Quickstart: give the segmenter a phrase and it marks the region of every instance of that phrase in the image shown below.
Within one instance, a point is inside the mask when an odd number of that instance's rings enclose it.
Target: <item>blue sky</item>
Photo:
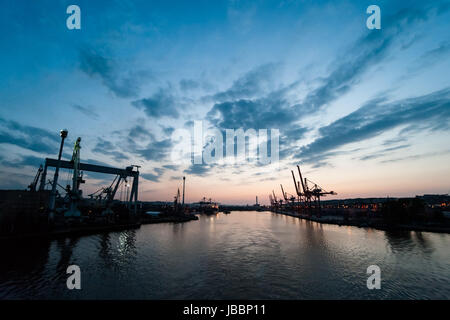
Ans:
[[[0,15],[0,66],[0,188],[24,188],[31,180],[37,167],[45,157],[56,157],[60,129],[66,127],[70,131],[65,153],[70,154],[75,137],[82,136],[82,160],[122,167],[140,163],[142,175],[140,198],[146,200],[171,200],[184,175],[188,176],[188,201],[196,201],[204,195],[226,203],[252,203],[255,195],[265,202],[269,192],[283,184],[289,193],[294,193],[289,170],[300,163],[310,179],[329,189],[337,190],[339,198],[363,196],[412,196],[418,193],[450,193],[450,1],[414,2],[393,1],[32,1],[21,0],[2,4]],[[183,166],[170,160],[169,154],[173,144],[171,133],[178,128],[188,128],[195,119],[223,129],[280,129],[280,164],[278,170],[253,164],[234,166]],[[81,9],[81,30],[67,30],[66,7],[76,3]],[[366,9],[371,3],[381,7],[381,30],[368,30]],[[92,175],[85,188],[87,192],[107,183],[109,178]]]

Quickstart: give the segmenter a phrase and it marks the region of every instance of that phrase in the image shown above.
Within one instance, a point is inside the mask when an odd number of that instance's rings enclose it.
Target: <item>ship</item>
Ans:
[[[210,198],[211,199],[206,199],[206,197],[202,197],[204,198],[200,201],[192,204],[192,208],[195,212],[209,215],[216,214],[218,213],[219,209],[219,205]]]

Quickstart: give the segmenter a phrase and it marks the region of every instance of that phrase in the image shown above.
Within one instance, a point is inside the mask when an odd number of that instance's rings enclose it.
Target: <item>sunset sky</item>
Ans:
[[[280,196],[280,182],[291,195],[294,189],[290,170],[300,163],[306,176],[328,190],[335,190],[338,194],[327,199],[359,197],[411,196],[430,193],[450,193],[450,1],[236,1],[80,1],[17,1],[3,2],[0,12],[0,67],[0,188],[26,188],[45,157],[57,158],[60,128],[68,128],[69,134],[64,151],[65,160],[70,157],[75,139],[81,136],[81,161],[119,167],[135,164],[141,165],[140,200],[172,200],[185,175],[187,183],[187,202],[195,202],[205,195],[223,203],[254,203],[256,194],[264,204],[273,189]],[[191,131],[193,121],[203,121],[204,125],[225,129],[278,129],[280,133],[280,161],[277,168],[252,162],[235,165],[185,165],[172,161],[170,154],[174,144],[170,134],[181,127]],[[66,26],[66,7],[76,3],[81,9],[81,30],[69,30]],[[85,194],[109,184],[114,177],[86,173]],[[381,9],[381,30],[368,30],[366,7],[376,3]],[[68,180],[68,173],[60,174],[62,185]]]

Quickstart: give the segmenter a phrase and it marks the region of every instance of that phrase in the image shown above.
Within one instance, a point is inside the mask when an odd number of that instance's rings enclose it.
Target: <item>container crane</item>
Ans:
[[[318,185],[312,181],[306,178],[303,179],[299,165],[297,165],[298,170],[305,198],[310,208],[311,206],[311,201],[315,201],[319,214],[320,215],[321,206],[320,201],[320,197],[322,197],[328,195],[337,195],[337,193],[333,191],[328,192]],[[308,185],[308,181],[314,185],[314,186],[311,190]]]
[[[289,203],[287,202],[291,201],[292,208],[294,206],[295,198],[295,196],[287,193],[284,190],[282,184],[280,184],[284,200],[285,200],[285,203]],[[290,197],[287,196],[289,195]]]
[[[283,201],[282,199],[278,200],[275,194],[274,190],[272,190],[273,198],[275,206],[275,208],[278,208],[279,205],[280,208],[281,209]]]
[[[269,194],[269,198],[271,206],[273,207],[274,205],[274,201],[271,194]]]

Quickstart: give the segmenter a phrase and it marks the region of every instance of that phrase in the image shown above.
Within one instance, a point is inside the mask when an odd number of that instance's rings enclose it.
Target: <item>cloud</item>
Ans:
[[[148,143],[145,147],[141,148],[136,148],[134,152],[143,157],[144,159],[149,160],[158,161],[162,161],[166,159],[172,146],[172,141],[169,139],[165,139],[161,140],[154,140]]]
[[[30,166],[35,168],[39,168],[39,166],[44,164],[45,160],[44,158],[28,155],[15,160],[10,160],[0,159],[0,163],[4,166],[8,167],[19,168],[26,166]]]
[[[0,169],[0,188],[4,189],[21,190],[25,190],[34,177],[33,175],[22,174],[20,173],[15,173],[12,177],[11,172],[7,171],[1,171]]]
[[[137,124],[139,125],[136,125],[129,130],[128,137],[132,139],[138,139],[153,138],[153,134],[142,125],[141,124]]]
[[[410,147],[409,143],[404,145],[401,145],[384,149],[376,152],[377,153],[370,154],[359,158],[359,160],[366,161],[366,160],[370,160],[380,158],[385,156],[393,151],[395,151],[403,149]]]
[[[77,104],[73,105],[72,104],[72,108],[95,120],[96,120],[99,118],[99,114],[96,112],[95,111],[93,107],[88,108]]]
[[[158,140],[153,133],[146,129],[143,123],[134,126],[129,129],[117,131],[114,132],[120,142],[117,144],[121,151],[127,154],[130,154],[141,157],[149,161],[164,161],[168,156],[173,144],[172,140],[170,138]],[[104,147],[109,148],[109,143]]]
[[[213,168],[213,166],[212,165],[200,164],[191,164],[190,167],[184,170],[184,173],[193,175],[198,176],[206,176]]]
[[[415,160],[425,158],[438,156],[442,156],[450,153],[450,150],[444,150],[446,151],[428,153],[416,154],[404,157],[389,159],[381,161],[381,163],[389,163],[402,161],[407,160]]]
[[[95,146],[92,150],[92,152],[104,155],[112,156],[114,160],[119,162],[130,158],[127,155],[122,152],[118,151],[115,145],[109,141],[102,138],[98,138]]]
[[[174,171],[178,169],[180,167],[176,165],[163,165],[163,168],[170,170],[174,170]]]
[[[295,110],[284,100],[279,98],[279,94],[269,94],[269,96],[253,100],[245,99],[235,101],[231,101],[215,104],[207,114],[207,119],[217,127],[224,129],[253,129],[257,130],[262,129],[278,129],[280,132],[280,139],[279,143],[280,147],[280,160],[291,154],[296,142],[304,136],[308,129],[304,126],[297,124],[299,119],[296,115]]]
[[[187,91],[199,88],[200,86],[200,85],[197,81],[190,79],[181,79],[179,82],[179,86],[181,90],[186,91]]]
[[[299,150],[293,144],[303,137],[307,129],[297,123],[307,115],[312,115],[320,111],[326,106],[351,90],[371,68],[385,59],[399,36],[413,24],[428,19],[432,8],[406,8],[384,18],[382,32],[367,30],[365,34],[354,43],[330,65],[328,75],[317,79],[319,85],[308,92],[300,102],[291,101],[292,93],[296,91],[300,80],[296,80],[283,87],[273,90],[274,84],[274,78],[279,69],[278,64],[265,64],[253,69],[235,81],[228,90],[212,95],[216,102],[207,114],[207,119],[220,128],[255,128],[275,128],[280,130],[281,136],[280,146],[282,159]]]
[[[347,144],[372,138],[384,132],[402,125],[420,125],[429,130],[436,130],[437,127],[441,130],[450,130],[450,87],[442,90],[418,97],[405,99],[392,102],[387,102],[385,97],[372,100],[368,102],[357,110],[325,127],[319,129],[319,137],[311,143],[301,148],[300,152],[296,156],[307,161],[326,155],[330,151]]]
[[[58,148],[60,144],[60,138],[58,133],[32,126],[23,125],[15,121],[7,120],[0,118],[0,144],[5,143],[15,145],[36,152],[50,154],[55,154],[58,152]]]
[[[405,137],[399,136],[394,138],[386,140],[381,144],[384,146],[395,145],[393,144],[401,143],[407,141],[407,138]]]
[[[429,68],[438,63],[441,62],[449,57],[450,49],[450,43],[449,41],[443,42],[437,47],[430,50],[426,52],[417,59],[414,66],[410,68],[408,74],[403,77],[403,79],[406,79],[417,74],[420,71]]]
[[[362,76],[372,67],[386,58],[388,52],[397,42],[395,41],[402,32],[409,29],[413,24],[422,21],[427,20],[431,12],[431,8],[419,8],[409,7],[401,10],[392,15],[386,16],[383,23],[383,29],[380,31],[367,30],[365,35],[359,39],[334,62],[331,67],[331,72],[325,77],[321,79],[321,85],[308,93],[303,101],[295,106],[298,111],[302,114],[320,111],[323,107],[350,91],[352,87],[360,81]]]
[[[160,177],[162,176],[165,171],[165,169],[163,168],[154,168],[155,173],[141,173],[140,176],[142,176],[144,179],[155,182],[159,182]]]
[[[159,175],[150,173],[141,173],[140,176],[147,180],[155,182],[159,182]]]
[[[269,91],[273,86],[275,76],[279,68],[279,64],[270,63],[259,66],[251,70],[233,82],[232,86],[228,90],[217,93],[212,98],[217,101],[224,101],[235,100],[254,97],[262,93]]]
[[[82,48],[79,53],[79,59],[80,69],[89,76],[94,78],[96,77],[100,78],[105,86],[118,97],[125,98],[136,97],[139,93],[141,82],[151,76],[149,72],[144,71],[130,72],[127,74],[122,74],[119,70],[117,63],[111,59],[105,57],[91,48]]]
[[[132,105],[138,109],[143,110],[147,116],[154,118],[164,117],[165,116],[175,118],[179,117],[178,107],[177,102],[175,98],[172,94],[170,88],[165,89],[161,88],[156,92],[152,96],[138,100],[133,101]]]
[[[241,128],[246,129],[251,128],[255,129],[272,128],[279,128],[293,122],[292,114],[286,107],[285,109],[283,102],[278,100],[273,100],[269,98],[262,98],[254,100],[243,99],[235,101],[231,101],[215,104],[209,112],[208,111],[207,117],[211,122],[220,128],[227,129],[236,129]]]

